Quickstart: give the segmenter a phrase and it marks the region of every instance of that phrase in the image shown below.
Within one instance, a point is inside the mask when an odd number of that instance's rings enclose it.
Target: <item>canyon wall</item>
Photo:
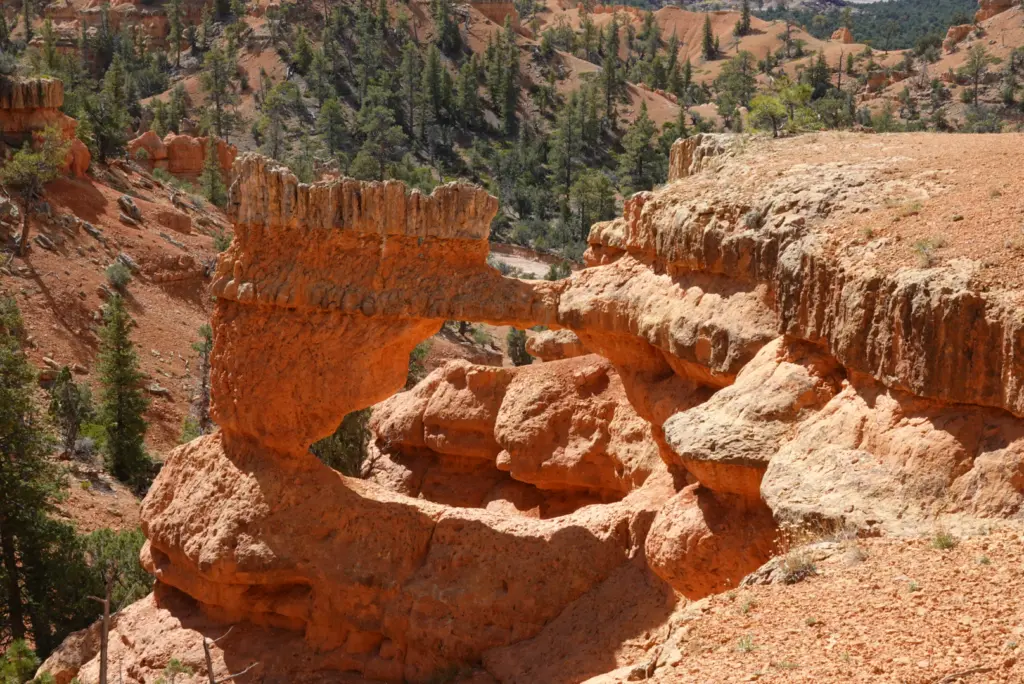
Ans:
[[[478,187],[449,183],[424,196],[396,182],[369,183],[343,179],[306,186],[262,156],[237,159],[229,203],[236,236],[214,274],[213,415],[221,430],[173,451],[143,504],[144,564],[158,579],[157,606],[168,591],[188,595],[208,618],[296,632],[323,670],[357,671],[367,678],[424,682],[456,665],[479,666],[498,682],[579,681],[639,661],[639,635],[659,634],[679,597],[695,599],[728,589],[777,552],[778,525],[814,525],[873,534],[908,534],[1024,516],[1024,404],[1020,347],[1024,333],[1013,292],[985,281],[987,272],[965,258],[923,267],[897,236],[916,227],[898,208],[903,197],[924,197],[943,212],[968,193],[969,177],[945,172],[961,155],[946,137],[826,135],[775,141],[704,135],[675,143],[670,164],[673,183],[627,200],[623,217],[592,227],[586,268],[558,282],[508,280],[486,265],[488,229],[498,203]],[[547,361],[518,369],[450,362],[404,393],[409,352],[449,319],[550,328],[530,343]],[[351,412],[378,403],[371,422],[373,441],[363,480],[344,477],[321,464],[307,450]]]

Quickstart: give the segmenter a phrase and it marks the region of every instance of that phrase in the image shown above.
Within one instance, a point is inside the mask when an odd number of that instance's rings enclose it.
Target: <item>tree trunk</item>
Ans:
[[[28,213],[28,206],[29,202],[27,200],[23,202],[22,211],[22,226],[19,250],[19,256],[23,257],[26,253],[28,248],[28,242],[30,227]]]
[[[16,640],[25,638],[24,608],[22,604],[14,536],[9,524],[5,521],[0,521],[0,551],[6,572],[8,603],[10,617],[12,638]]]
[[[107,572],[105,592],[105,596],[103,602],[103,612],[100,648],[100,661],[99,684],[108,684],[108,649],[110,618],[110,604],[113,585],[116,573],[112,569]]]

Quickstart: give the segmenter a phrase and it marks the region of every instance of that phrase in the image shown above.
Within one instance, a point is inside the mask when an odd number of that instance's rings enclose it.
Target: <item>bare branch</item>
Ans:
[[[222,684],[242,676],[259,665],[258,661],[251,664],[241,672],[231,675],[222,679],[216,680],[216,684]]]
[[[233,629],[232,625],[222,636],[216,639],[210,640],[209,640],[211,644],[215,644],[224,639],[230,634]]]

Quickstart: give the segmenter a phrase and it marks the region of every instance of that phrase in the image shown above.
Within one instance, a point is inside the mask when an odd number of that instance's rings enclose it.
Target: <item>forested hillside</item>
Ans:
[[[868,43],[877,49],[898,50],[914,48],[922,39],[931,36],[943,37],[950,25],[970,23],[977,7],[975,0],[887,0],[868,4],[851,4],[844,8],[836,7],[828,8],[791,6],[784,3],[757,13],[765,19],[780,19],[788,16],[818,38],[828,38],[836,29],[845,26],[852,30],[858,42]]]

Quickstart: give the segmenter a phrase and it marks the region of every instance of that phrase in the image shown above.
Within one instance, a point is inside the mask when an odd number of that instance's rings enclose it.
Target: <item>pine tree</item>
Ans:
[[[20,349],[24,326],[13,299],[1,299],[0,305],[0,409],[0,493],[0,592],[5,618],[0,624],[0,642],[23,639],[30,635],[39,653],[45,656],[69,631],[84,627],[96,612],[84,598],[93,587],[72,527],[50,518],[59,485],[59,474],[46,457],[50,447],[33,402],[34,372]]]
[[[57,178],[66,158],[68,144],[63,141],[61,133],[54,125],[44,131],[42,144],[35,150],[27,143],[8,160],[0,169],[0,183],[10,190],[14,190],[20,198],[22,227],[19,243],[19,254],[24,255],[27,249],[30,229],[29,214],[30,203],[40,194],[47,183]]]
[[[477,63],[475,55],[470,59],[466,60],[460,70],[456,90],[456,110],[466,126],[472,128],[477,126],[481,117],[478,89]]]
[[[422,88],[429,111],[431,123],[438,123],[441,119],[441,115],[444,105],[442,87],[442,72],[444,68],[441,63],[440,53],[436,45],[432,45],[428,51],[426,63],[423,73]]]
[[[219,139],[211,133],[206,139],[206,152],[202,171],[199,182],[205,196],[214,206],[224,207],[227,199],[226,189],[219,163],[218,153]]]
[[[420,56],[415,44],[409,39],[402,48],[402,60],[400,68],[400,85],[402,93],[402,115],[407,133],[410,137],[414,137],[415,125],[415,113],[419,105],[420,92],[419,91],[421,64]]]
[[[520,88],[519,79],[520,73],[519,52],[514,33],[511,26],[510,17],[506,17],[505,23],[504,42],[505,65],[502,92],[502,107],[501,111],[505,134],[513,136],[517,127],[516,113]]]
[[[4,12],[0,11],[0,49],[9,50],[10,40],[10,28],[6,20]]]
[[[507,335],[507,346],[510,359],[515,366],[522,366],[531,364],[534,358],[526,351],[526,343],[527,337],[525,331],[511,326]]]
[[[147,484],[151,469],[151,462],[146,452],[143,440],[147,427],[144,414],[149,402],[143,395],[141,387],[143,376],[138,367],[138,358],[129,335],[133,322],[120,295],[114,295],[108,302],[104,311],[105,324],[101,332],[101,345],[99,367],[101,383],[103,387],[99,415],[106,432],[106,462],[108,470],[120,480],[141,488]]]
[[[653,186],[652,173],[653,149],[651,144],[655,131],[655,127],[648,114],[645,101],[641,106],[640,114],[623,138],[622,143],[624,150],[619,160],[620,174],[627,181],[626,188],[632,192],[649,189]]]
[[[434,43],[441,51],[450,56],[454,55],[462,49],[462,40],[458,25],[453,18],[453,10],[451,0],[431,0],[431,7],[435,28],[435,38]]]
[[[734,35],[740,37],[749,35],[751,31],[751,10],[749,0],[743,0],[741,8],[741,16],[734,29]]]
[[[25,43],[30,43],[33,36],[32,25],[33,9],[32,0],[23,0],[22,9],[24,29]]]
[[[579,229],[578,238],[581,242],[586,240],[592,224],[596,222],[609,219],[615,217],[615,189],[604,173],[593,169],[589,169],[580,174],[570,190],[573,206],[579,222]]]
[[[341,150],[347,137],[347,128],[343,112],[337,98],[331,97],[321,107],[317,121],[318,132],[322,135],[329,152],[333,156]]]
[[[582,152],[582,123],[579,116],[579,91],[572,93],[568,102],[563,105],[558,114],[555,127],[551,135],[550,164],[553,176],[553,185],[558,188],[562,196],[562,216],[567,217],[569,213],[569,198],[580,156]]]
[[[183,37],[182,8],[181,0],[170,0],[168,13],[169,25],[169,34],[170,46],[174,54],[175,66],[180,68],[181,44]]]
[[[211,105],[210,113],[213,130],[219,137],[227,139],[236,124],[234,113],[227,108],[237,103],[237,95],[231,90],[235,76],[235,67],[230,61],[226,53],[219,47],[215,47],[208,52],[204,59],[204,67],[201,73],[200,81]]]
[[[717,55],[717,51],[715,45],[715,37],[713,33],[710,14],[705,13],[705,18],[702,35],[702,55],[706,61],[712,61]]]
[[[214,426],[210,416],[210,378],[211,364],[210,359],[213,347],[213,340],[212,329],[209,324],[203,324],[199,329],[200,340],[192,344],[192,348],[199,356],[197,366],[198,382],[191,409],[199,434],[209,434]]]
[[[610,123],[613,128],[616,126],[617,120],[615,105],[617,95],[620,90],[619,62],[618,53],[618,28],[616,19],[613,17],[605,37],[604,55],[601,78],[605,101],[605,117]]]
[[[74,382],[69,367],[63,366],[50,390],[50,403],[49,410],[51,417],[58,429],[63,453],[69,455],[73,453],[81,425],[88,415],[90,407],[90,397],[87,385],[79,385]]]

